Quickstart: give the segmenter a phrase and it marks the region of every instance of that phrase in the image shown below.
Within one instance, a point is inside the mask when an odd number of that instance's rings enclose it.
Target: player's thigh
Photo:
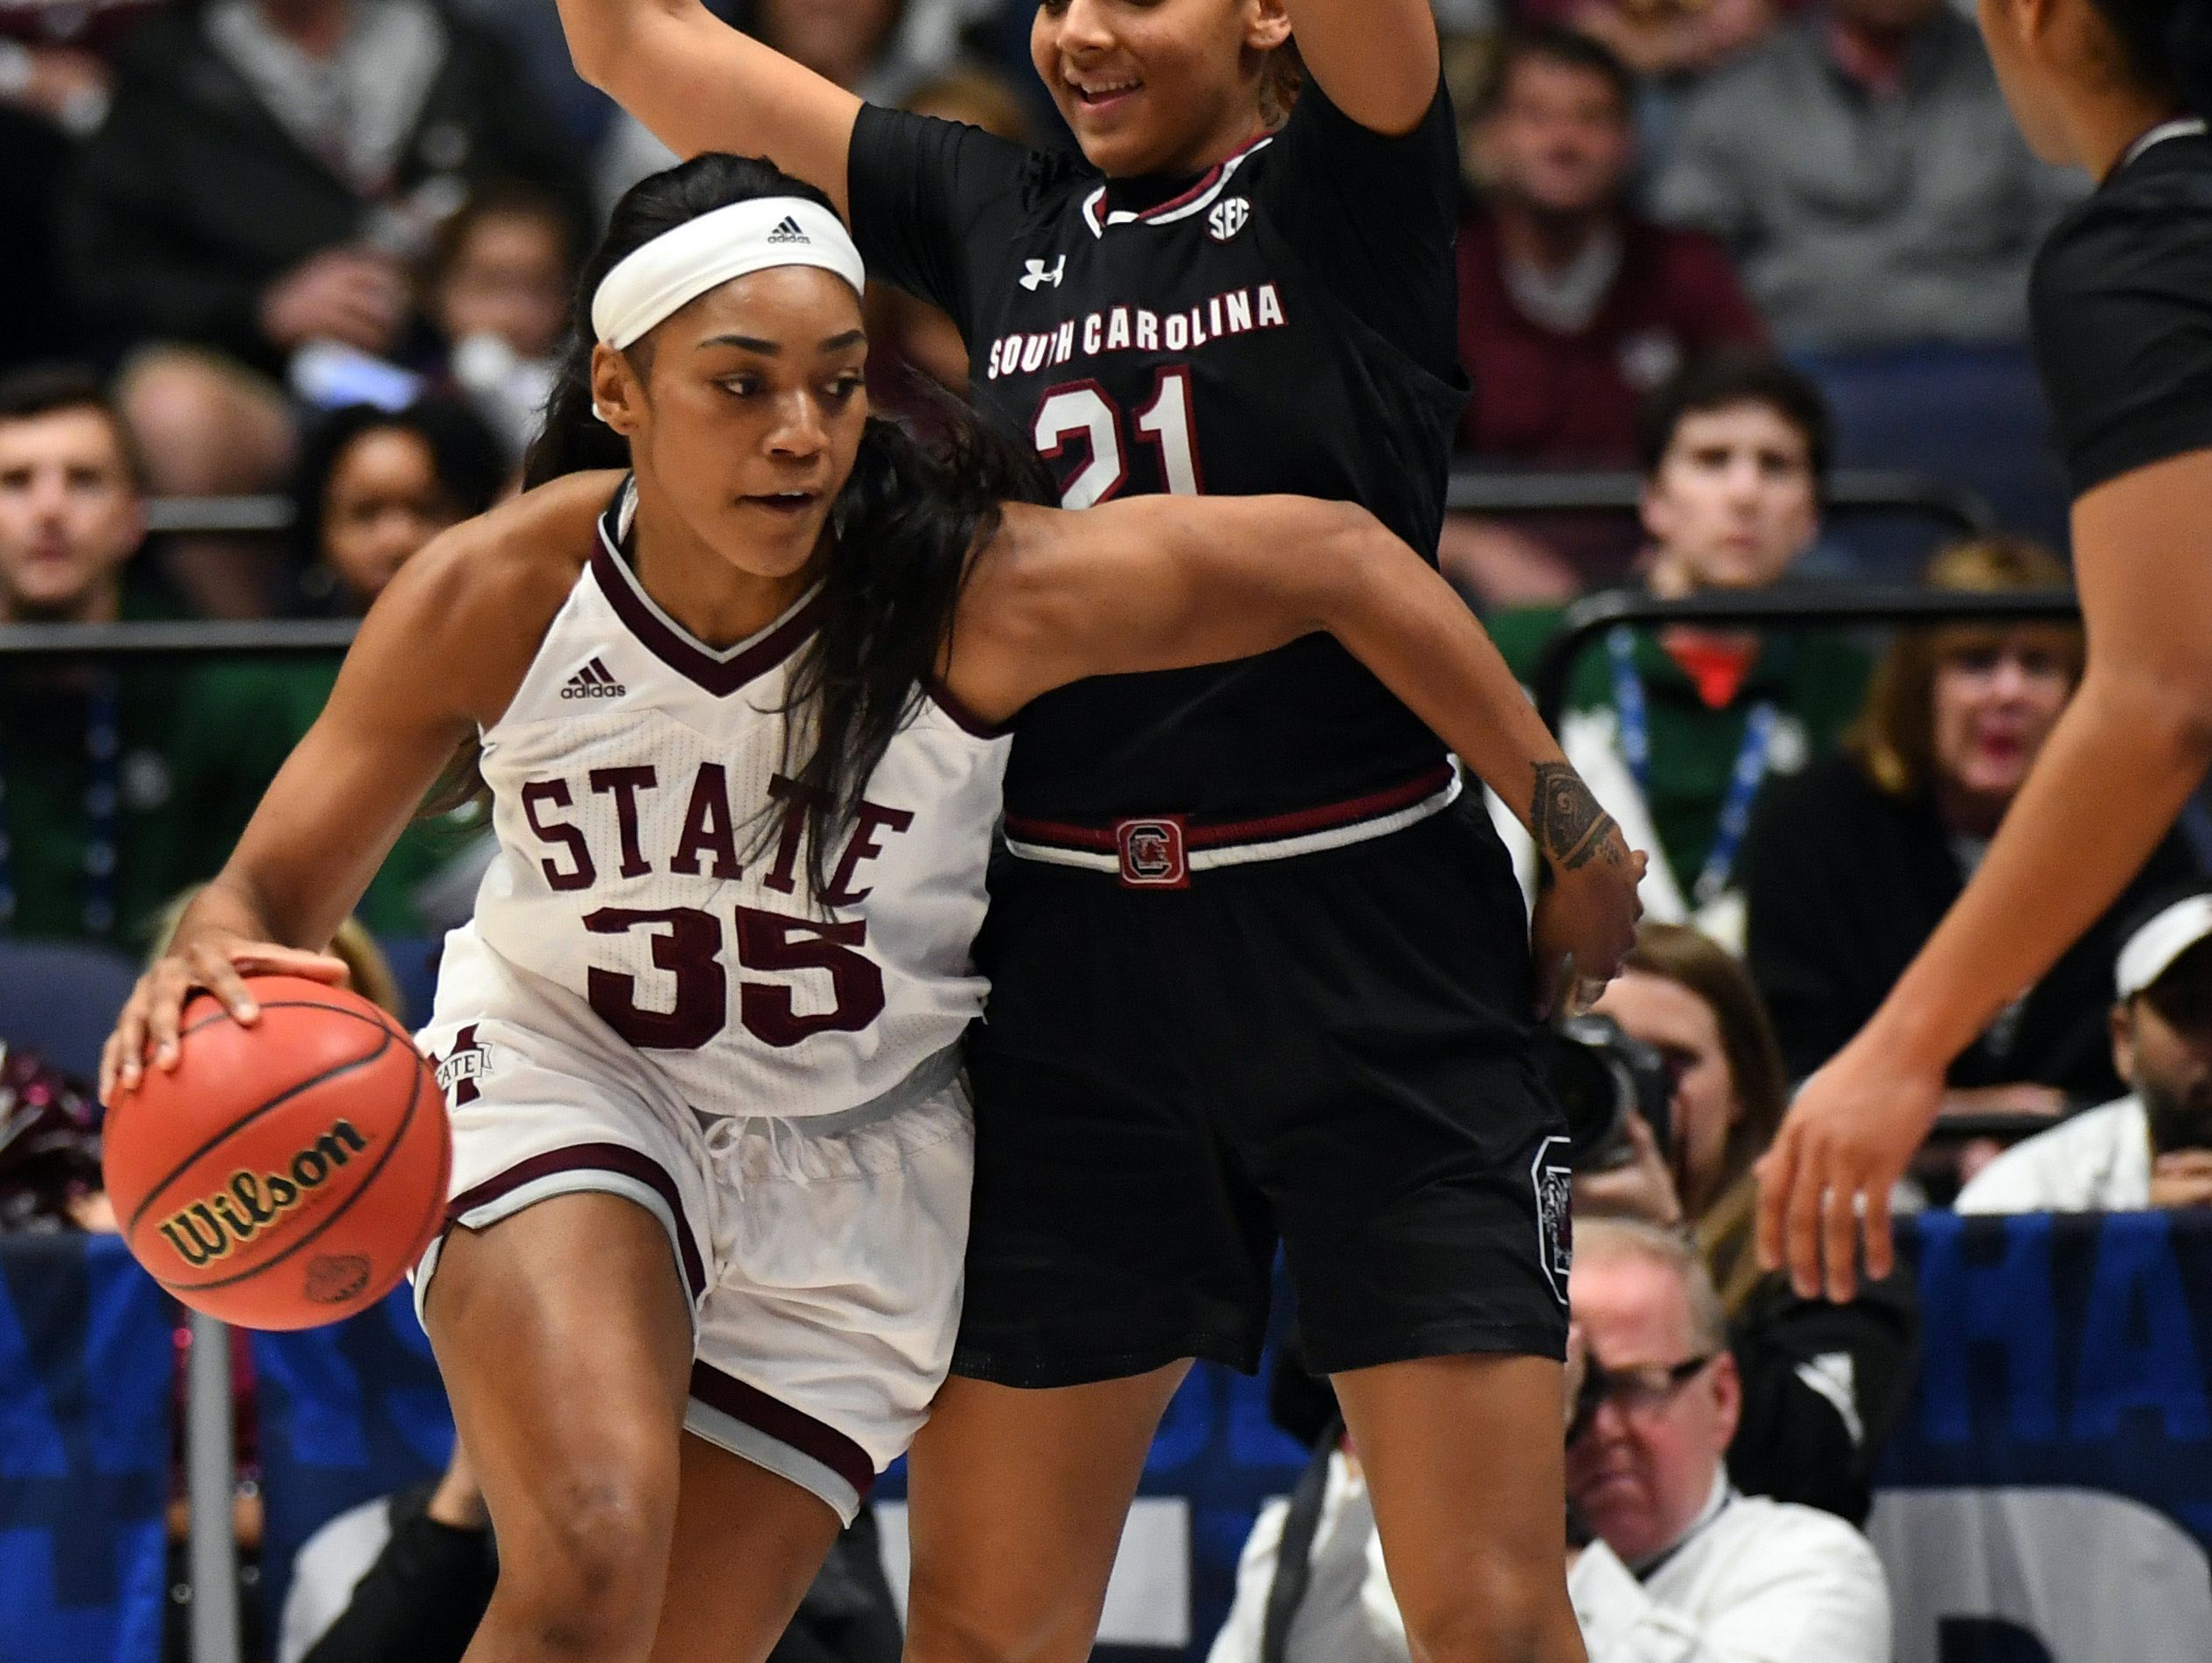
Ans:
[[[1564,1589],[1564,1368],[1556,1360],[1525,1355],[1473,1354],[1429,1358],[1340,1373],[1332,1377],[1369,1487],[1386,1565],[1417,1658],[1432,1663],[1583,1663],[1579,1637]]]
[[[781,1637],[838,1534],[839,1521],[832,1508],[812,1492],[693,1434],[681,1440],[679,1493],[664,1600],[651,1663],[760,1663]]]
[[[1158,1422],[1189,1366],[1181,1361],[1137,1376],[1071,1387],[1028,1391],[956,1376],[948,1379],[908,1457],[911,1556],[906,1656],[910,1663],[1074,1663],[1088,1656],[1124,1527]]]
[[[440,1247],[424,1302],[424,1318],[464,1443],[477,1470],[500,1546],[502,1593],[508,1600],[570,1601],[589,1591],[620,1604],[641,1576],[655,1606],[677,1502],[679,1450],[693,1348],[688,1300],[665,1228],[654,1214],[623,1196],[587,1191],[552,1196],[481,1229],[456,1228]],[[608,1621],[651,1621],[651,1612],[607,1612]]]

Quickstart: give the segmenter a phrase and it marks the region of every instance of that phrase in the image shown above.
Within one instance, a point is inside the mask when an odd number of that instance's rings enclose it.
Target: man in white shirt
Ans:
[[[1967,1213],[2113,1211],[2212,1205],[2212,891],[2200,889],[2157,906],[2127,937],[2116,962],[2116,1003],[2110,1014],[2114,1063],[2131,1095],[2076,1115],[2012,1147],[1987,1165],[1960,1191],[1956,1210]]]
[[[1892,1628],[1886,1582],[1872,1548],[1850,1526],[1816,1509],[1739,1496],[1727,1483],[1722,1461],[1740,1409],[1740,1385],[1726,1343],[1724,1312],[1702,1263],[1677,1233],[1634,1220],[1578,1220],[1570,1296],[1590,1363],[1567,1454],[1568,1496],[1590,1542],[1570,1552],[1569,1590],[1592,1663],[1889,1663]],[[1405,1635],[1390,1592],[1355,1462],[1341,1450],[1333,1453],[1308,1555],[1306,1590],[1293,1612],[1274,1612],[1285,1642],[1272,1658],[1264,1649],[1288,1508],[1278,1502],[1263,1513],[1242,1557],[1233,1611],[1208,1657],[1218,1663],[1408,1663]]]

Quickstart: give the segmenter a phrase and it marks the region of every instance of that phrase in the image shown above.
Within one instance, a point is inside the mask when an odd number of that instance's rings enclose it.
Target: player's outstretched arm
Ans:
[[[712,16],[698,0],[558,0],[558,10],[575,67],[581,77],[610,95],[681,157],[714,150],[773,157],[779,165],[828,192],[841,214],[846,212],[846,170],[850,136],[862,103],[857,96]]]
[[[2076,577],[2090,646],[2085,674],[1970,883],[1864,1031],[1805,1085],[1760,1169],[1760,1254],[1770,1266],[1786,1261],[1801,1296],[1852,1296],[1862,1231],[1867,1273],[1881,1278],[1892,1268],[1887,1196],[1937,1114],[1948,1065],[2021,989],[2034,985],[2136,876],[2212,761],[2212,451],[2195,451],[2124,474],[2082,496],[2073,513]]]
[[[1305,66],[1337,107],[1364,127],[1392,136],[1407,133],[1418,126],[1435,97],[1439,73],[1439,43],[1429,0],[1283,0]]]
[[[258,1015],[242,977],[275,972],[340,982],[345,968],[324,951],[432,785],[476,728],[497,719],[527,669],[550,619],[572,585],[593,516],[607,498],[612,476],[584,475],[562,481],[445,533],[404,566],[365,618],[324,711],[278,772],[224,868],[186,911],[169,947],[140,980],[102,1053],[102,1095],[135,1086],[145,1065],[174,1066],[181,1006],[194,989],[207,988],[243,1023]]]
[[[1537,947],[1544,1003],[1554,995],[1553,969],[1571,954],[1579,977],[1600,982],[1614,975],[1633,940],[1643,857],[1631,851],[1575,773],[1478,621],[1440,576],[1362,507],[1290,497],[1200,498],[1161,496],[1129,499],[1074,513],[1010,504],[1001,533],[976,557],[945,674],[963,701],[987,716],[1009,716],[1044,691],[1083,677],[1190,666],[1253,655],[1321,630],[1335,634],[1522,819],[1557,879],[1538,905]]]

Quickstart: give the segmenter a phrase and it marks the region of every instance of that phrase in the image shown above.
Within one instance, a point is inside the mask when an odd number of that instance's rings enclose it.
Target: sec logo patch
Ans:
[[[1225,199],[1210,210],[1208,218],[1208,233],[1216,241],[1227,242],[1242,230],[1250,217],[1250,206],[1247,199],[1237,196]]]

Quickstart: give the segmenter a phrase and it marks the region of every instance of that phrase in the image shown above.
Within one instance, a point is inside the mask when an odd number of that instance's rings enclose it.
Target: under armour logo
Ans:
[[[1208,217],[1209,234],[1216,241],[1225,242],[1234,237],[1250,220],[1250,206],[1247,199],[1237,196],[1225,199],[1212,209]]]
[[[1026,269],[1019,280],[1022,287],[1032,292],[1047,284],[1057,288],[1064,274],[1065,256],[1063,253],[1048,269],[1041,258],[1030,257],[1026,261]]]

